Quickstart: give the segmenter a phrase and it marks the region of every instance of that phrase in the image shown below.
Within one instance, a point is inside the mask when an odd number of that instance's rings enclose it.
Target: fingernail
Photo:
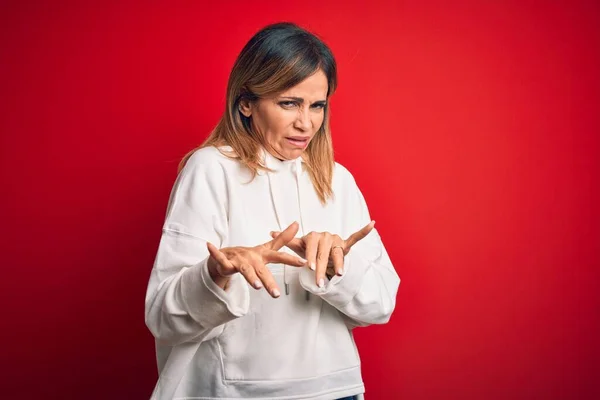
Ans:
[[[280,291],[277,289],[273,289],[272,293],[274,297],[279,297],[280,295]]]
[[[257,279],[254,283],[254,287],[258,289],[262,288],[263,286],[260,280]]]
[[[313,262],[311,262],[310,267],[311,270],[315,271],[316,269],[315,263]]]
[[[341,277],[344,273],[344,269],[342,267],[338,272],[338,273]]]
[[[306,264],[308,261],[306,259],[299,257],[297,258],[304,264]]]
[[[318,287],[321,288],[323,288],[324,284],[324,280],[325,279],[321,278],[318,283]]]

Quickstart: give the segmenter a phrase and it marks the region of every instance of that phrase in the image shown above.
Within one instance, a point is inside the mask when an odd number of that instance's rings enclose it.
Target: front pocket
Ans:
[[[359,362],[352,337],[338,311],[317,296],[311,296],[307,303],[304,290],[295,279],[290,288],[290,296],[283,294],[277,299],[272,298],[263,290],[251,292],[251,306],[248,314],[226,324],[224,331],[218,340],[223,370],[224,379],[232,381],[248,380],[259,381],[311,378],[358,366]]]

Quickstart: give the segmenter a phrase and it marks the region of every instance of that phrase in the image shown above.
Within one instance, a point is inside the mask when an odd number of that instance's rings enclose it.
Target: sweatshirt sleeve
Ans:
[[[320,297],[344,314],[348,327],[365,326],[372,324],[383,324],[388,322],[395,307],[397,291],[400,283],[400,279],[389,257],[378,231],[374,228],[367,236],[353,246],[344,259],[344,275],[332,277],[322,289],[315,284],[315,272],[307,268],[303,269],[300,274],[300,284],[308,291]],[[365,200],[349,171],[346,189],[339,200],[344,202],[344,215],[348,217],[347,231],[342,233],[345,240],[351,234],[368,224],[371,220]]]
[[[226,291],[217,286],[208,273],[207,262],[209,254],[205,244],[209,241],[220,248],[226,239],[227,225],[227,192],[225,172],[216,155],[207,148],[194,153],[179,174],[172,189],[161,237],[147,289],[145,300],[145,323],[156,339],[167,345],[175,345],[189,341],[203,341],[219,335],[223,324],[247,313],[249,305],[249,291],[245,280],[238,274],[233,275]]]

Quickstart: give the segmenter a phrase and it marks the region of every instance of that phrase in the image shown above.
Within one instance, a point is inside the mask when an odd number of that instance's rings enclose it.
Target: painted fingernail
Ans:
[[[323,288],[324,284],[324,280],[325,279],[321,278],[318,283],[318,287],[321,288]]]
[[[298,256],[299,261],[303,263],[304,264],[306,264],[308,261],[306,259],[299,257]]]
[[[342,268],[338,271],[338,275],[342,276],[344,273],[345,272],[343,268]]]
[[[315,271],[316,269],[315,263],[313,262],[311,262],[310,267],[311,270]]]
[[[274,297],[279,297],[280,295],[280,291],[277,289],[273,289],[272,293]]]
[[[254,283],[254,287],[258,289],[262,288],[263,286],[260,280],[257,279]]]

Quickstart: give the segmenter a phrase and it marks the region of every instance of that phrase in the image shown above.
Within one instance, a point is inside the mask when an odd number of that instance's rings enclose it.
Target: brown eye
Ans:
[[[295,106],[296,103],[293,101],[282,101],[278,103],[281,106],[285,108],[289,108]]]

